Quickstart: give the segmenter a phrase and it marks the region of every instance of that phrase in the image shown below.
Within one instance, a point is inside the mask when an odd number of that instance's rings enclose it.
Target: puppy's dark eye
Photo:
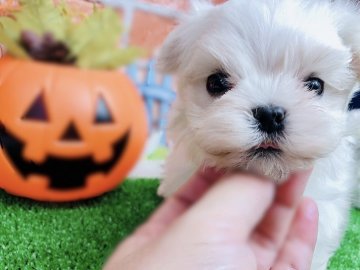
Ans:
[[[315,91],[317,95],[322,95],[324,90],[324,81],[319,78],[315,77],[309,77],[305,82],[305,86],[307,87],[309,91]]]
[[[228,79],[229,79],[229,74],[219,71],[209,76],[207,79],[206,87],[209,94],[213,97],[220,97],[232,88],[232,86]]]

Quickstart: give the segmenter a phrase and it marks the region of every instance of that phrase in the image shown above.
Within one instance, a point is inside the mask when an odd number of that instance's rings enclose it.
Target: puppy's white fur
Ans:
[[[305,194],[317,201],[320,213],[320,229],[312,269],[325,269],[330,257],[338,246],[347,223],[351,194],[354,189],[353,152],[352,138],[347,129],[346,121],[349,98],[356,87],[356,56],[360,51],[360,29],[356,30],[357,14],[351,11],[350,2],[332,3],[325,1],[267,0],[236,0],[214,7],[208,5],[187,17],[169,36],[160,52],[159,65],[163,71],[176,73],[178,78],[178,96],[170,116],[169,137],[172,143],[172,150],[167,160],[165,176],[159,189],[159,194],[167,196],[173,193],[201,166],[213,166],[225,169],[248,169],[268,176],[281,183],[291,172],[314,166]],[[269,105],[279,106],[286,109],[285,136],[279,141],[280,155],[263,157],[248,155],[251,151],[262,143],[266,136],[258,130],[252,112],[252,108]],[[206,83],[208,76],[220,70],[228,73],[233,88],[218,99],[207,94]],[[320,96],[307,90],[303,82],[310,76],[320,77],[325,83],[325,92]]]

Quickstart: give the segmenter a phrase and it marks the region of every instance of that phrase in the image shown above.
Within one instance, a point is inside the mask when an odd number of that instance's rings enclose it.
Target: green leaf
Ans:
[[[94,7],[93,13],[79,21],[74,20],[77,14],[73,14],[64,2],[54,6],[53,0],[21,0],[21,9],[13,13],[11,18],[4,17],[0,18],[1,31],[0,36],[0,42],[6,46],[8,52],[16,57],[23,58],[27,56],[27,52],[23,49],[20,43],[20,37],[23,31],[27,31],[32,32],[41,38],[47,33],[52,33],[56,41],[60,43],[65,44],[70,52],[69,59],[76,59],[75,64],[81,68],[102,69],[114,69],[118,67],[129,63],[141,55],[141,50],[133,48],[119,48],[119,41],[121,37],[122,28],[119,16],[114,10],[105,8],[98,8]]]
[[[8,26],[12,24],[3,23],[1,20],[0,22],[0,43],[4,45],[5,46],[7,51],[12,55],[16,57],[24,59],[29,58],[27,54],[23,48],[20,45],[13,37],[15,36],[15,32],[11,32],[11,27]]]
[[[19,24],[14,19],[7,17],[0,17],[1,32],[6,33],[6,35],[7,35],[14,40],[18,40],[20,36],[21,30],[21,28]]]
[[[117,41],[120,37],[121,32],[121,28],[119,18],[117,14],[113,10],[107,9],[102,10],[96,10],[79,24],[74,26],[69,32],[68,43],[72,49],[72,52],[76,55],[90,44],[96,44],[95,47],[111,47],[116,46]]]
[[[119,48],[119,41],[121,36],[122,30],[118,14],[114,10],[108,9],[96,9],[92,14],[79,24],[72,29],[69,34],[68,43],[72,53],[77,59],[77,66],[84,68],[93,68],[112,69],[129,63],[136,57],[140,55],[140,50],[127,48],[128,49],[123,49]]]
[[[129,64],[137,57],[142,54],[141,50],[136,48],[130,48],[118,50],[108,51],[104,50],[92,55],[92,52],[98,50],[94,46],[90,46],[82,51],[78,56],[77,65],[82,68],[95,69],[115,69],[121,66]],[[93,57],[89,56],[93,55]]]
[[[21,1],[22,7],[20,12],[15,13],[16,20],[23,30],[29,30],[41,35],[47,32],[51,32],[56,38],[61,40],[65,39],[67,30],[71,21],[70,17],[67,16],[67,12],[66,8],[63,3],[55,7],[52,1],[46,0],[33,0],[29,1]]]

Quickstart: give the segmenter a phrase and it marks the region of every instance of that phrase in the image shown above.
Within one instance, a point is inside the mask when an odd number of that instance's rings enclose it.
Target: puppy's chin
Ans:
[[[291,173],[297,171],[307,169],[313,165],[314,159],[302,158],[296,158],[278,149],[254,149],[244,153],[237,152],[233,152],[210,154],[208,156],[205,160],[206,165],[219,168],[233,171],[234,170],[245,170],[260,175],[264,176],[278,183],[282,183],[286,181]]]
[[[281,183],[285,181],[289,178],[289,174],[292,172],[302,170],[311,167],[312,162],[309,160],[289,160],[285,161],[283,157],[267,157],[265,158],[259,158],[251,160],[247,165],[247,169],[252,172],[263,175],[273,180],[277,183]]]

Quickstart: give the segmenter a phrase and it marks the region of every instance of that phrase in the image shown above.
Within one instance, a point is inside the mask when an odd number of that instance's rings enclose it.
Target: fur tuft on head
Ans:
[[[357,75],[360,80],[360,26],[359,22],[360,18],[360,2],[353,0],[337,0],[332,3],[333,7],[336,12],[337,16],[337,21],[339,32],[339,34],[342,39],[344,44],[350,48],[353,54],[353,58],[351,63],[353,69]]]
[[[196,41],[197,35],[189,34],[189,30],[192,26],[197,27],[200,22],[201,24],[201,18],[205,17],[208,12],[213,8],[213,4],[207,0],[198,0],[194,1],[191,1],[191,8],[190,13],[181,18],[180,25],[172,32],[171,32],[165,41],[159,54],[157,63],[157,67],[161,72],[166,73],[175,73],[179,71],[180,67],[184,65],[191,56],[190,49]]]

